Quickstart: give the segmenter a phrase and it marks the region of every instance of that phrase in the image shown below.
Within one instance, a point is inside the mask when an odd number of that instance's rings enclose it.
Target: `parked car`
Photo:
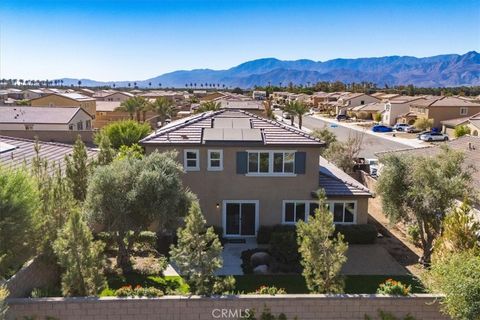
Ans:
[[[398,131],[405,131],[406,133],[406,129],[411,126],[405,123],[398,123],[393,126],[393,130]]]
[[[421,131],[414,126],[412,125],[408,127],[405,130],[405,132],[412,133],[417,133]]]
[[[427,141],[448,141],[449,139],[448,135],[438,132],[428,132],[430,133],[425,133],[420,136],[420,140]]]
[[[336,116],[336,120],[338,121],[350,119],[349,118],[346,114],[340,114]]]
[[[291,119],[291,114],[287,112],[283,112],[282,115],[283,118],[286,119]]]
[[[372,127],[372,131],[375,132],[392,132],[393,130],[392,128],[384,125],[376,125]]]
[[[369,166],[369,172],[371,176],[375,178],[378,177],[379,162],[378,159],[366,159],[365,161]]]

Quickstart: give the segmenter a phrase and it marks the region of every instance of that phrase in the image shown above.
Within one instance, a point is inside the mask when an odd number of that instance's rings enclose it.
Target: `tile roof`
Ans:
[[[394,154],[433,157],[441,152],[440,146],[444,144],[454,150],[463,152],[465,157],[464,166],[472,166],[477,169],[473,174],[473,183],[476,189],[480,189],[480,137],[472,136],[467,135],[456,139],[445,142],[442,142],[431,146],[420,148],[410,148],[377,153],[375,154],[380,157],[389,154]]]
[[[0,143],[14,147],[14,149],[6,148],[4,152],[0,152],[0,166],[6,168],[20,168],[25,165],[29,168],[36,154],[34,147],[36,142],[33,140],[18,138],[14,137],[0,136]],[[39,156],[51,163],[53,162],[59,164],[63,169],[65,165],[64,158],[73,152],[73,146],[66,144],[47,142],[39,142],[40,149]],[[95,149],[87,148],[87,154],[90,159],[93,159],[96,155],[98,151]],[[50,168],[50,172],[52,172],[54,168]]]
[[[430,108],[431,107],[480,107],[480,103],[475,103],[456,97],[447,97],[443,96],[441,97],[429,97],[425,99],[421,99],[416,101],[412,103],[412,106],[426,107]]]
[[[0,107],[0,123],[31,123],[54,124],[68,124],[74,116],[82,109],[78,107],[27,107],[15,106],[13,107]]]
[[[96,104],[96,111],[99,112],[111,112],[115,110],[117,108],[121,106],[121,101],[97,101]]]
[[[319,187],[322,187],[325,191],[327,197],[336,196],[365,196],[372,197],[373,195],[368,188],[324,158],[320,156],[320,164]]]
[[[252,129],[260,129],[262,134],[263,140],[262,144],[267,145],[302,145],[306,146],[311,145],[320,146],[324,145],[321,141],[298,129],[275,121],[260,117],[242,110],[228,110],[225,109],[213,112],[212,111],[177,120],[158,130],[140,141],[143,144],[168,144],[172,145],[183,144],[195,144],[199,145],[205,143],[203,135],[205,129],[212,128],[212,124],[216,119],[225,118],[240,118],[247,119],[250,123]]]

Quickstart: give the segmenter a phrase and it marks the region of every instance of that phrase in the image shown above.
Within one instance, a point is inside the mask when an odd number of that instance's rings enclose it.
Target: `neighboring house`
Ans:
[[[43,90],[39,89],[28,89],[23,91],[24,96],[24,100],[25,99],[29,100],[41,97],[46,95],[46,94]]]
[[[376,153],[376,155],[380,158],[385,155],[389,154],[406,155],[432,157],[438,155],[441,151],[441,146],[445,145],[453,150],[462,152],[464,155],[464,168],[471,167],[475,169],[473,173],[472,187],[471,191],[472,195],[480,190],[480,137],[470,136],[464,136],[456,139],[421,148],[405,149]],[[480,222],[480,203],[476,203],[474,212]],[[460,201],[464,199],[457,199]]]
[[[78,92],[86,96],[93,97],[93,96],[95,93],[95,91],[87,88],[80,88],[79,87]]]
[[[90,97],[77,93],[53,93],[47,95],[30,100],[30,105],[36,107],[40,106],[55,107],[79,107],[81,108],[93,117],[95,117],[96,109],[96,101],[94,98]]]
[[[129,113],[125,111],[121,111],[117,110],[121,105],[121,101],[97,101],[96,106],[96,116],[94,122],[94,129],[100,129],[111,122],[130,119],[131,117]],[[156,116],[156,113],[153,111],[148,111],[146,114],[146,120]],[[143,113],[141,112],[139,117],[143,117]],[[136,113],[132,116],[136,117]],[[142,121],[144,119],[139,119]]]
[[[382,114],[382,124],[391,126],[395,125],[399,119],[404,115],[409,112],[411,103],[417,100],[425,98],[425,96],[398,96],[381,101],[384,106],[384,111]],[[413,124],[411,119],[409,124]]]
[[[55,108],[47,107],[26,107],[16,106],[14,107],[4,107],[0,108],[0,130],[8,130],[21,131],[30,130],[61,131],[75,131],[92,130],[92,117],[80,107],[59,107]]]
[[[352,114],[353,115],[357,118],[367,120],[372,120],[374,115],[374,114],[381,113],[383,112],[385,108],[385,104],[382,102],[372,102],[374,103],[369,103],[350,108],[348,108],[348,113]]]
[[[361,93],[345,93],[338,98],[336,104],[336,115],[345,114],[348,109],[351,108],[367,104],[382,101],[379,99],[374,97],[367,94]]]
[[[122,102],[130,98],[134,97],[134,94],[128,92],[108,91],[102,91],[94,94],[93,97],[98,101],[120,102]]]
[[[400,122],[407,123],[411,123],[421,117],[431,119],[433,120],[433,127],[440,129],[442,126],[442,121],[454,119],[461,117],[465,117],[472,116],[480,112],[480,103],[475,103],[456,97],[447,97],[444,96],[440,97],[432,97],[424,99],[420,99],[412,102],[410,105],[410,111],[406,114],[400,117]]]
[[[265,110],[265,107],[262,101],[246,100],[228,100],[220,99],[220,100],[215,101],[220,103],[222,109],[237,110],[245,110],[255,114],[258,115],[262,114]]]
[[[463,117],[449,120],[441,121],[442,125],[442,131],[452,137],[454,136],[455,127],[464,125],[470,129],[470,134],[473,136],[479,136],[480,130],[480,112],[471,117]]]
[[[252,94],[252,99],[257,100],[266,100],[267,96],[267,92],[265,91],[253,91]]]
[[[178,151],[178,161],[183,164],[185,171],[183,178],[184,185],[197,195],[208,224],[222,227],[224,237],[254,237],[261,225],[294,224],[299,220],[307,220],[318,206],[316,191],[323,187],[326,192],[329,207],[334,215],[335,223],[354,224],[367,224],[368,206],[368,198],[373,195],[363,186],[331,164],[320,158],[320,151],[324,144],[317,139],[295,128],[251,114],[243,110],[222,110],[214,112],[209,112],[174,121],[140,141],[146,152],[174,150]]]
[[[65,156],[73,154],[73,146],[65,144],[46,142],[3,136],[0,135],[0,167],[12,169],[22,168],[23,167],[30,168],[34,159],[37,155],[35,147],[38,143],[39,151],[39,155],[42,159],[46,160],[51,164],[48,169],[51,173],[56,169],[51,165],[56,164],[59,164],[62,169],[65,167]],[[87,157],[93,160],[96,156],[98,151],[95,149],[87,148]]]

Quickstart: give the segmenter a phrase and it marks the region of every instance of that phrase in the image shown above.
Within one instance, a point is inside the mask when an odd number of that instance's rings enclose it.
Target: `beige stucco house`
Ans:
[[[53,93],[47,95],[30,100],[30,105],[38,107],[38,106],[49,107],[80,107],[94,118],[96,111],[96,101],[94,98],[90,97],[77,93]]]
[[[92,130],[92,117],[81,108],[65,107],[50,108],[52,107],[24,107],[16,106],[14,107],[4,107],[0,108],[0,130],[11,131],[23,131],[27,130],[46,131],[77,131]]]
[[[337,115],[341,114],[345,114],[347,110],[356,107],[367,104],[382,101],[379,99],[364,93],[345,93],[339,97],[336,103],[336,113]]]
[[[325,188],[329,207],[334,215],[335,223],[348,224],[367,224],[368,198],[372,196],[368,189],[340,170],[319,156],[323,143],[304,132],[281,123],[263,118],[243,110],[221,110],[214,112],[209,112],[177,120],[158,130],[141,141],[147,152],[174,150],[178,151],[178,160],[184,167],[183,183],[197,195],[208,224],[222,227],[224,237],[255,237],[261,225],[294,224],[299,220],[307,220],[317,207],[316,192],[319,188]]]

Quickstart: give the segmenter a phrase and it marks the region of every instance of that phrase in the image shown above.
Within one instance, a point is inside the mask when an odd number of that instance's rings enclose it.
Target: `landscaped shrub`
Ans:
[[[288,230],[284,231],[274,231],[271,236],[270,243],[270,252],[277,262],[288,265],[294,268],[299,262],[299,257],[297,239],[295,230]]]
[[[270,295],[282,294],[286,294],[286,290],[282,288],[278,288],[274,286],[262,286],[256,290],[255,293],[255,294]]]
[[[147,246],[153,249],[154,248],[156,247],[157,240],[157,236],[155,232],[147,231],[141,231],[135,240],[138,244]]]
[[[358,224],[356,225],[336,225],[335,230],[334,237],[339,232],[344,235],[344,240],[350,244],[373,244],[377,237],[378,232],[375,226],[370,224]]]
[[[116,250],[116,242],[114,238],[112,233],[106,232],[101,232],[94,235],[94,239],[102,241],[105,245],[105,251],[109,251]]]
[[[223,236],[223,228],[218,226],[212,226],[216,235],[217,235],[222,245],[224,245],[226,243],[226,239]]]
[[[137,285],[133,290],[131,285],[130,285],[119,288],[115,292],[115,296],[122,297],[160,297],[164,295],[163,291],[154,287],[148,287],[144,288],[139,285]]]
[[[377,294],[397,295],[405,296],[409,295],[409,294],[411,290],[411,286],[407,286],[400,282],[401,281],[396,281],[392,279],[387,279],[384,283],[380,284],[379,288],[377,290]]]
[[[260,244],[269,244],[271,237],[272,231],[273,233],[274,227],[272,226],[260,226],[257,235],[257,243]]]
[[[143,257],[139,259],[135,259],[134,270],[140,274],[145,275],[162,275],[164,270],[168,267],[168,259],[163,256],[158,257],[151,255],[147,257]]]
[[[412,224],[408,226],[406,231],[407,231],[408,240],[412,243],[416,245],[419,245],[420,243],[420,231],[419,226],[415,224]]]

